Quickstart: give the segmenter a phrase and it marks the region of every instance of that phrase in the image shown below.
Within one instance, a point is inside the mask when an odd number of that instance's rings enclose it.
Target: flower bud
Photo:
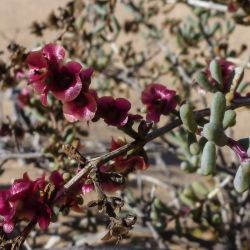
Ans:
[[[203,135],[208,141],[212,141],[213,142],[217,145],[220,146],[224,146],[226,145],[228,141],[228,137],[225,134],[222,128],[213,123],[209,123],[205,125],[203,129]]]
[[[249,189],[250,185],[250,161],[246,162],[243,162],[238,169],[234,179],[234,186],[237,192],[241,193]]]
[[[180,116],[184,126],[189,132],[194,133],[197,129],[197,124],[194,118],[192,109],[190,105],[188,104],[183,104],[180,109]]]
[[[227,110],[224,115],[223,121],[222,124],[224,130],[235,125],[236,121],[236,112],[233,110]]]
[[[210,122],[218,125],[221,126],[222,124],[223,119],[226,108],[226,100],[224,94],[220,93],[222,92],[218,92],[214,94],[212,101],[211,107],[211,111]]]
[[[201,161],[201,168],[200,170],[201,174],[205,175],[209,175],[214,173],[215,172],[216,162],[216,148],[215,143],[208,141],[205,145],[204,149],[203,150]]]

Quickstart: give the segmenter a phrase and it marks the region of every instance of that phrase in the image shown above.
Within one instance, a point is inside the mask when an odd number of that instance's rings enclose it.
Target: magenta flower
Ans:
[[[146,105],[147,109],[147,114],[146,118],[148,121],[159,122],[161,114],[162,115],[166,115],[168,114],[175,109],[176,105],[177,105],[176,92],[168,89],[164,86],[160,84],[153,83],[146,86],[145,90],[142,93],[141,97],[142,103]]]
[[[96,94],[94,90],[89,90],[88,94],[84,92],[83,91],[79,94],[77,98],[76,98],[70,102],[64,102],[63,105],[63,112],[65,117],[69,122],[84,121],[89,121],[93,119],[95,115],[97,108],[96,98],[97,98]]]
[[[64,48],[59,45],[53,44],[46,44],[41,50],[32,52],[27,56],[26,62],[30,68],[29,73],[29,82],[33,85],[34,89],[37,93],[41,94],[41,100],[44,105],[48,104],[47,103],[47,97],[49,90],[58,99],[62,101],[71,101],[77,97],[82,89],[82,85],[81,80],[79,74],[82,68],[80,64],[76,62],[69,62],[63,65],[63,60],[65,56],[65,52]]]
[[[228,61],[224,59],[219,59],[218,62],[221,69],[222,77],[223,79],[223,83],[221,91],[224,93],[227,93],[230,89],[231,79],[235,69],[235,65],[231,62]],[[211,73],[209,69],[209,67],[207,67],[205,71],[205,73],[207,76],[209,81],[211,82],[212,86],[215,86],[217,82],[216,81],[216,80],[212,78]]]
[[[45,180],[44,176],[35,180],[36,181],[31,181],[25,172],[22,179],[15,180],[11,187],[7,190],[0,192],[0,214],[2,217],[2,221],[0,221],[0,225],[6,233],[12,232],[15,224],[20,218],[30,220],[36,218],[38,221],[41,228],[45,229],[50,220],[51,212],[48,207],[40,196],[39,192],[44,189],[45,185]]]
[[[121,127],[125,125],[128,121],[128,111],[130,110],[131,106],[130,102],[127,100],[123,98],[119,98],[115,99],[113,97],[109,96],[105,96],[100,98],[97,100],[97,111],[95,119],[96,120],[100,118],[104,119],[105,122],[109,125]]]

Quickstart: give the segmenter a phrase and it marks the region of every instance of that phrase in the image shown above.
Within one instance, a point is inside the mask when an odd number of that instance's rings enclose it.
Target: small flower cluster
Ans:
[[[91,79],[93,72],[92,68],[83,69],[80,63],[74,61],[64,62],[65,54],[64,48],[56,44],[47,44],[40,50],[29,53],[26,59],[29,69],[28,75],[30,84],[33,86],[35,92],[40,95],[40,99],[43,105],[47,107],[48,101],[48,94],[50,93],[57,99],[63,103],[63,112],[65,117],[69,122],[84,121],[97,121],[102,118],[108,125],[119,127],[133,124],[133,121],[142,120],[141,115],[128,113],[131,108],[131,104],[127,99],[108,96],[98,97],[94,89],[90,89]],[[74,209],[77,211],[81,210],[79,206],[77,197],[82,193],[84,194],[94,189],[93,181],[88,175],[77,184],[72,192],[70,197],[60,197],[54,205],[55,198],[60,190],[63,190],[64,180],[62,176],[58,171],[53,171],[48,181],[45,180],[45,175],[32,181],[26,172],[23,176],[23,178],[15,180],[9,189],[0,191],[0,226],[6,234],[12,232],[17,222],[21,220],[37,221],[41,229],[46,229],[51,221],[54,214],[52,207],[55,205],[63,205]],[[103,191],[112,192],[122,188],[124,184],[124,178],[131,172],[138,170],[144,170],[148,167],[146,153],[142,150],[130,152],[122,156],[118,156],[108,163],[99,167],[98,172],[98,180]],[[147,108],[147,120],[151,122],[158,122],[161,115],[167,115],[176,108],[177,100],[175,91],[170,90],[160,84],[149,84],[143,92],[141,98],[143,103]],[[28,89],[25,89],[18,94],[18,103],[21,108],[30,104],[31,94]],[[127,143],[124,139],[112,139],[110,151],[118,149]]]
[[[42,176],[33,181],[29,177],[25,172],[22,179],[16,179],[9,189],[0,191],[0,225],[5,233],[12,233],[16,223],[21,220],[31,221],[34,220],[38,222],[40,228],[44,230],[48,228],[54,214],[52,207],[53,200],[56,196],[59,190],[63,189],[64,180],[62,176],[58,171],[53,171],[50,176],[49,181],[45,179],[45,175]],[[77,194],[81,191],[80,187],[76,187],[74,190],[74,195],[63,197],[58,200],[56,204],[58,206],[67,206],[77,211],[81,210],[78,204]]]
[[[52,212],[50,208],[47,203],[46,196],[42,194],[44,194],[44,190],[46,185],[45,176],[40,177],[34,181],[30,180],[29,176],[25,173],[22,179],[15,180],[11,187],[7,190],[0,191],[0,214],[2,217],[2,221],[0,221],[0,224],[3,228],[4,232],[8,233],[12,232],[17,221],[21,219],[30,221],[36,218],[39,224],[40,228],[45,229],[48,227],[51,218]]]
[[[124,185],[124,183],[120,177],[125,176],[130,173],[138,170],[142,171],[148,168],[147,160],[146,156],[139,152],[132,155],[120,156],[115,157],[110,164],[101,165],[99,169],[99,176],[101,188],[105,192],[111,193],[121,189]],[[121,138],[116,139],[112,138],[110,149],[110,152],[119,148],[123,146],[127,143],[125,139]],[[94,185],[92,184],[83,184],[82,189],[83,194],[90,192],[94,189]],[[89,181],[85,180],[85,183]]]
[[[74,61],[70,61],[64,64],[65,52],[64,48],[56,44],[46,44],[41,50],[32,52],[27,56],[26,61],[30,69],[28,74],[30,83],[33,87],[36,93],[40,94],[40,99],[43,105],[47,105],[48,94],[51,93],[54,97],[63,102],[63,112],[65,117],[69,122],[97,120],[101,118],[109,125],[120,127],[124,126],[130,121],[139,119],[137,115],[128,114],[131,108],[131,104],[127,99],[121,98],[114,98],[110,96],[105,96],[98,98],[96,91],[90,88],[91,80],[93,73],[93,68],[83,69],[80,63]],[[176,108],[177,103],[175,91],[170,90],[160,84],[149,84],[142,94],[142,101],[147,107],[147,120],[158,122],[161,114],[166,115]]]
[[[94,116],[97,108],[95,91],[89,89],[93,72],[93,68],[83,69],[82,68],[81,64],[75,61],[70,61],[64,64],[63,60],[65,57],[65,51],[62,46],[55,44],[46,44],[41,50],[32,52],[27,56],[26,61],[30,69],[29,72],[29,80],[33,87],[36,93],[40,94],[40,99],[43,105],[47,105],[48,93],[51,92],[54,97],[63,102],[63,111],[66,119],[71,122],[80,120],[87,121],[91,120]]]

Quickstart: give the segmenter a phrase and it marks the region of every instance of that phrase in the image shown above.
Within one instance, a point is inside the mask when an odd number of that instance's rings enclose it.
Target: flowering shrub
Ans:
[[[0,79],[4,82],[3,87],[11,88],[23,79],[30,86],[18,87],[13,92],[16,104],[15,108],[20,118],[16,122],[10,121],[1,123],[0,135],[4,142],[13,142],[19,154],[3,156],[3,165],[8,159],[20,157],[32,162],[45,173],[32,181],[26,171],[22,178],[15,180],[10,186],[0,190],[0,246],[4,249],[20,249],[37,223],[43,234],[48,230],[51,222],[60,221],[60,214],[68,215],[71,210],[83,214],[88,221],[88,226],[92,226],[88,213],[92,213],[95,207],[110,220],[108,231],[103,240],[115,239],[119,241],[128,236],[138,217],[141,223],[148,227],[160,249],[168,249],[163,238],[169,224],[174,221],[175,227],[174,234],[189,239],[195,238],[198,243],[214,246],[215,239],[207,243],[203,238],[199,238],[187,222],[195,223],[200,231],[213,232],[216,237],[230,237],[230,230],[245,229],[245,223],[250,216],[244,211],[249,207],[248,195],[250,184],[250,138],[236,139],[231,131],[238,121],[236,109],[250,106],[250,101],[247,86],[244,82],[244,68],[234,63],[227,50],[219,42],[225,35],[213,43],[211,38],[219,36],[216,26],[210,27],[209,19],[217,20],[218,16],[210,11],[195,9],[196,20],[189,19],[177,29],[175,24],[166,19],[164,25],[170,28],[170,32],[177,37],[181,52],[179,57],[170,51],[167,45],[162,44],[162,30],[152,22],[150,18],[161,12],[159,5],[143,8],[143,2],[138,5],[132,1],[125,1],[135,15],[134,19],[124,21],[124,32],[137,33],[142,27],[146,28],[148,40],[160,48],[149,56],[147,52],[138,53],[131,46],[132,42],[118,48],[116,42],[121,30],[120,24],[114,13],[116,1],[88,3],[89,12],[85,13],[84,4],[77,7],[73,1],[57,14],[52,14],[47,22],[42,24],[34,23],[32,27],[35,34],[41,36],[44,30],[49,28],[64,29],[57,42],[46,44],[39,49],[28,51],[18,45],[14,48],[10,66],[3,65]],[[192,182],[189,186],[172,183],[172,178],[168,184],[151,175],[146,175],[141,171],[154,170],[150,156],[150,147],[157,138],[156,143],[162,142],[164,152],[172,152],[179,160],[179,165],[184,172],[208,176],[204,182]],[[104,129],[115,128],[126,137],[113,137],[107,152],[99,153],[95,147],[92,155],[85,152],[87,143],[84,125],[88,128],[103,123],[108,126],[99,128],[105,134]],[[168,204],[156,196],[154,187],[148,196],[143,196],[142,178],[156,185],[161,186],[175,197],[174,205]],[[215,10],[227,8],[236,15],[240,8],[244,13],[244,25],[249,11],[243,1],[231,1],[227,7],[214,2]],[[201,54],[201,58],[188,61],[181,56],[190,53],[190,48],[197,48],[204,39],[210,48]],[[136,106],[133,99],[124,95],[124,90],[118,83],[127,83],[131,95],[131,86],[140,89],[140,104]],[[141,197],[137,199],[127,191],[132,177],[137,180]],[[223,212],[224,201],[218,193],[224,188],[228,201],[230,219],[225,220]],[[149,66],[151,58],[161,52],[164,56],[164,65],[158,65],[155,61]],[[232,163],[224,157],[222,149],[225,147],[238,158]],[[170,78],[162,82],[162,77],[170,73],[174,80],[172,85]],[[90,192],[95,192],[95,196],[86,204],[85,200]],[[89,20],[92,31],[88,31],[83,22]],[[228,23],[226,35],[229,36],[233,31]],[[39,147],[33,139],[34,134],[39,136]],[[26,142],[32,150],[25,154]],[[210,101],[205,100],[204,93],[212,97]],[[205,109],[198,109],[201,103],[205,104]],[[13,85],[9,85],[7,79],[13,79]],[[118,63],[120,59],[124,68],[120,68]],[[31,148],[41,150],[36,154]],[[106,48],[107,43],[111,48],[111,52]],[[203,64],[199,63],[197,59],[203,59]],[[82,226],[74,222],[75,228]],[[194,100],[193,95],[202,101]],[[81,8],[83,16],[78,13]]]

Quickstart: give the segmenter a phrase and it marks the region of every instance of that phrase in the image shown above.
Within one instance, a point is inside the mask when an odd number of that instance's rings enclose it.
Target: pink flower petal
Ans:
[[[34,69],[38,69],[45,68],[47,65],[46,61],[42,54],[41,50],[37,51],[33,51],[29,53],[25,61],[28,65],[30,68]]]
[[[46,230],[48,227],[50,223],[50,218],[46,216],[41,216],[38,218],[38,222],[39,226],[42,230]]]
[[[9,192],[7,191],[1,191],[0,194],[0,214],[3,215],[7,214],[10,209],[10,205],[8,201],[9,196]]]
[[[33,82],[32,86],[33,86],[35,92],[39,94],[41,94],[45,91],[46,87],[46,84],[42,81],[38,80],[40,81],[37,81]]]
[[[83,121],[88,121],[92,120],[95,115],[95,114],[97,107],[96,101],[94,97],[90,94],[81,93],[76,99],[70,102],[64,102],[63,107],[63,112],[65,116],[66,119],[70,122],[74,122],[78,120]]]
[[[7,221],[9,222],[4,222],[3,227],[3,231],[8,234],[9,233],[11,233],[13,231],[14,227],[14,223],[11,221]]]
[[[63,91],[57,90],[59,91],[52,90],[52,94],[58,99],[62,101],[69,102],[75,99],[80,93],[82,88],[82,84],[79,77],[77,77],[66,90],[61,90]]]
[[[80,72],[80,78],[83,85],[83,89],[86,93],[87,92],[91,83],[91,77],[94,71],[94,70],[91,66],[90,68],[83,70]]]
[[[51,174],[50,178],[50,182],[52,182],[55,186],[57,188],[61,187],[63,185],[64,181],[62,175],[57,171],[53,171]]]
[[[93,184],[84,184],[82,187],[82,192],[84,195],[94,190],[94,188]]]
[[[46,45],[45,45],[42,50],[42,54],[45,59],[47,59],[50,63],[54,63],[56,64],[63,60],[65,56],[65,51],[63,47],[57,44],[50,43]]]
[[[78,62],[71,61],[60,68],[55,79],[51,84],[50,89],[55,97],[60,100],[62,101],[69,102],[73,100],[78,96],[81,91],[82,87],[82,83],[79,76],[80,71],[82,67],[81,64],[77,63]]]

